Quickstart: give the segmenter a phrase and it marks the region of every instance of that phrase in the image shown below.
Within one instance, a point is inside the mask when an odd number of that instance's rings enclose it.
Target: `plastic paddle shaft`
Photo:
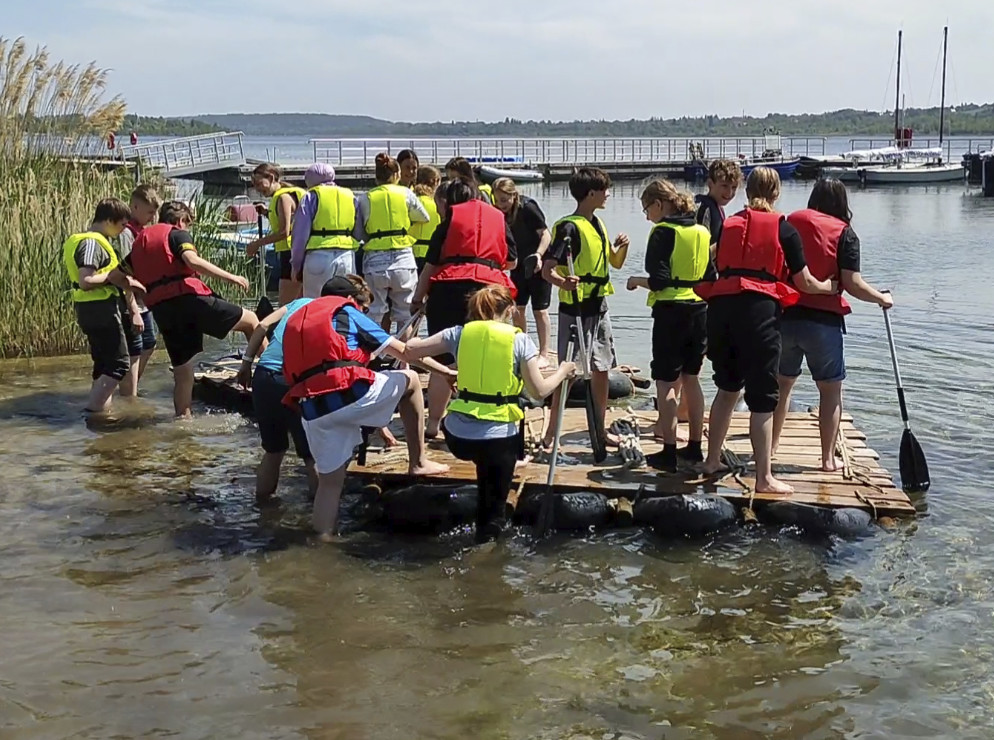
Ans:
[[[884,308],[883,312],[886,330],[892,362],[895,378],[900,409],[901,418],[907,428],[909,425],[909,419],[904,391],[897,356],[893,333],[888,310]]]
[[[547,477],[547,483],[536,522],[535,536],[542,537],[552,527],[554,510],[554,483],[564,414],[570,379],[566,378],[561,382],[556,425],[554,429],[554,436]],[[567,346],[567,355],[571,357],[573,349],[573,342],[571,338]]]

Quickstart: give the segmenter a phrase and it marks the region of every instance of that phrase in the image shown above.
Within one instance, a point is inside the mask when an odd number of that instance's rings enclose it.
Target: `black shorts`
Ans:
[[[106,376],[119,381],[126,375],[130,368],[127,338],[118,297],[100,301],[91,301],[76,303],[75,308],[78,323],[87,338],[92,362],[92,376],[94,380],[102,376]]]
[[[278,252],[277,255],[279,259],[279,276],[281,280],[292,280],[291,250],[287,250],[282,252]]]
[[[700,373],[707,347],[707,304],[703,302],[658,302],[653,307],[651,379],[671,383],[675,382],[682,374],[696,376]]]
[[[268,453],[285,453],[289,448],[289,442],[292,437],[296,453],[304,461],[312,458],[300,415],[283,404],[282,400],[289,388],[284,381],[281,373],[277,373],[258,365],[253,373],[252,388],[252,402],[264,451]]]
[[[551,305],[552,285],[542,277],[541,273],[534,273],[528,277],[517,271],[512,271],[509,276],[517,290],[516,303],[517,307],[526,307],[530,301],[533,311],[547,310]]]
[[[132,329],[130,314],[126,313],[123,317],[128,344],[129,356],[133,358],[139,357],[143,352],[155,350],[156,342],[155,327],[150,310],[146,309],[140,313],[144,324],[144,330],[139,334]]]
[[[167,300],[152,307],[152,312],[161,334],[172,365],[176,367],[189,363],[203,348],[203,334],[220,339],[225,337],[240,320],[243,312],[242,308],[213,295],[206,296],[185,294]]]
[[[446,329],[456,326],[463,326],[467,321],[467,304],[469,297],[486,284],[473,281],[438,281],[431,284],[425,307],[425,316],[429,335],[433,335]],[[442,364],[451,365],[456,361],[450,353],[433,358]]]
[[[750,411],[758,413],[769,413],[774,411],[778,403],[779,393],[777,377],[781,346],[780,324],[781,308],[776,299],[757,293],[746,292],[735,295],[716,297],[709,302],[707,314],[708,356],[712,363],[715,383],[719,389],[735,393],[745,387],[745,401]]]

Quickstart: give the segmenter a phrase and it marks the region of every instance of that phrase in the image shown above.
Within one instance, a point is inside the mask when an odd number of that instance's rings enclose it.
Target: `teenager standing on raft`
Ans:
[[[842,387],[846,374],[844,356],[845,317],[852,310],[840,292],[830,295],[801,295],[797,304],[784,310],[781,326],[783,348],[779,365],[779,403],[775,413],[773,449],[775,453],[788,410],[792,389],[801,372],[801,363],[804,358],[819,392],[819,425],[823,471],[830,472],[839,469],[834,452],[842,411]],[[786,219],[800,234],[808,267],[815,278],[837,280],[842,289],[859,300],[875,303],[886,310],[893,306],[892,295],[882,293],[864,281],[860,273],[860,241],[850,224],[852,218],[845,185],[836,178],[816,181],[808,202],[808,208],[792,214]]]
[[[403,422],[408,450],[409,476],[438,475],[447,472],[448,466],[428,460],[424,443],[423,400],[419,376],[412,370],[374,372],[366,367],[374,354],[383,352],[405,362],[412,360],[403,343],[387,334],[365,314],[357,301],[365,304],[371,298],[364,283],[358,283],[351,297],[333,296],[319,298],[298,309],[287,322],[282,338],[285,381],[290,387],[284,402],[300,409],[303,426],[319,478],[312,520],[313,527],[326,541],[334,535],[346,469],[362,437],[362,426],[383,427],[389,423],[395,410],[399,410]],[[446,377],[454,378],[455,373],[426,359],[422,364]]]
[[[416,339],[408,343],[409,354],[414,357],[448,352],[457,357],[458,373],[457,385],[458,397],[450,402],[442,427],[448,448],[457,459],[475,462],[478,496],[476,523],[476,541],[483,542],[499,536],[504,526],[504,508],[517,461],[524,456],[524,440],[521,427],[525,415],[517,400],[523,389],[534,399],[546,398],[565,379],[574,375],[575,365],[565,361],[550,377],[543,377],[539,363],[538,350],[530,337],[508,323],[515,305],[510,291],[503,285],[489,285],[478,290],[469,298],[467,324],[446,329],[426,339]]]
[[[298,281],[294,281],[291,266],[291,248],[290,241],[295,213],[304,195],[304,190],[281,181],[282,172],[278,166],[270,163],[263,163],[256,167],[252,175],[252,187],[263,196],[270,198],[268,205],[258,204],[256,208],[258,213],[267,217],[271,232],[268,236],[254,240],[245,247],[246,256],[253,257],[270,244],[274,244],[280,267],[278,302],[283,306],[301,295],[301,286]]]
[[[416,184],[420,163],[417,155],[412,149],[404,149],[398,153],[396,160],[400,168],[400,175],[399,184],[412,190]]]
[[[415,312],[424,305],[429,335],[466,323],[469,297],[487,285],[499,285],[513,291],[513,285],[504,270],[514,268],[516,257],[515,244],[502,212],[481,200],[475,187],[462,180],[454,180],[446,186],[443,197],[443,221],[433,234],[426,258],[426,265],[421,275],[411,308]],[[427,436],[433,438],[438,435],[439,424],[451,396],[451,388],[433,375],[429,382]],[[456,360],[450,352],[434,358],[444,365],[452,365]]]
[[[517,265],[510,275],[517,291],[514,324],[523,332],[527,332],[527,317],[524,309],[531,303],[539,344],[539,364],[543,369],[549,366],[549,347],[551,335],[551,322],[548,311],[551,301],[552,286],[540,275],[545,254],[551,243],[551,234],[547,226],[544,214],[536,201],[529,197],[520,195],[513,180],[509,178],[498,178],[493,185],[495,204],[503,213],[514,237],[517,254]]]
[[[781,348],[780,321],[782,308],[796,303],[800,291],[831,296],[837,289],[831,281],[814,279],[806,265],[801,240],[797,230],[772,209],[780,194],[780,176],[771,168],[757,167],[746,182],[747,208],[725,220],[715,257],[717,281],[699,284],[694,290],[708,302],[707,319],[708,356],[712,362],[714,383],[719,387],[709,413],[709,450],[702,472],[709,475],[724,469],[721,452],[740,392],[745,388],[745,400],[750,412],[750,437],[756,469],[756,492],[791,493],[792,487],[772,476],[773,415],[778,403],[777,372]]]
[[[130,370],[127,334],[123,323],[122,294],[126,296],[134,331],[140,334],[143,329],[141,316],[133,295],[134,290],[144,291],[144,285],[122,272],[117,254],[109,241],[121,235],[130,216],[129,207],[115,197],[97,203],[92,223],[87,231],[71,235],[63,245],[62,260],[72,286],[71,294],[77,322],[87,339],[93,364],[91,388],[85,410],[94,413],[102,413],[109,410],[113,393]]]
[[[557,346],[559,360],[576,359],[579,348],[574,348],[574,357],[566,358],[571,329],[580,317],[591,357],[591,384],[600,430],[604,431],[606,410],[609,391],[609,371],[617,365],[611,326],[606,298],[615,293],[610,278],[610,268],[620,269],[626,260],[629,244],[628,236],[621,232],[611,244],[605,225],[595,213],[604,207],[610,195],[611,180],[601,169],[584,167],[577,170],[569,179],[569,189],[577,204],[576,212],[559,220],[553,227],[552,245],[543,260],[542,277],[559,290],[559,310]],[[558,416],[559,392],[557,388],[552,401],[552,411],[544,442],[550,448]],[[576,275],[572,278],[568,274],[566,240],[568,236]],[[608,443],[617,444],[617,438],[604,432]]]
[[[291,255],[291,268],[296,279],[303,283],[303,297],[318,298],[325,283],[335,276],[353,274],[355,270],[355,256],[358,243],[353,236],[357,221],[356,198],[350,189],[335,185],[335,170],[330,164],[316,163],[307,168],[304,177],[308,190],[296,214],[293,232]]]
[[[154,324],[151,313],[137,294],[135,298],[142,319],[143,329],[140,333],[131,331],[128,337],[129,346],[130,370],[120,388],[121,397],[132,397],[137,395],[138,385],[157,343]],[[144,184],[135,188],[131,195],[129,206],[131,216],[118,238],[119,255],[122,262],[130,254],[134,241],[144,228],[155,221],[161,201],[156,191],[150,185]],[[130,328],[134,325],[129,314],[125,318],[125,325]]]
[[[645,267],[648,277],[629,277],[627,289],[647,288],[650,292],[647,302],[653,316],[651,376],[656,383],[659,418],[653,430],[654,436],[663,441],[663,450],[646,458],[652,466],[668,472],[676,472],[678,457],[693,462],[703,462],[702,445],[705,401],[699,377],[707,347],[707,305],[693,290],[703,280],[714,280],[716,276],[710,257],[710,231],[695,222],[694,198],[689,193],[678,191],[670,181],[657,180],[650,183],[640,195],[645,217],[654,224],[646,248]],[[690,440],[685,448],[677,450],[678,398],[687,404]]]
[[[384,152],[376,156],[375,169],[376,187],[358,197],[358,211],[354,235],[356,239],[363,242],[363,275],[372,292],[372,303],[369,310],[369,317],[379,324],[388,314],[399,327],[410,317],[411,298],[418,284],[417,267],[412,249],[415,239],[409,235],[412,223],[427,223],[430,219],[428,212],[413,191],[399,185],[400,169],[397,161]]]
[[[431,238],[441,221],[435,195],[441,181],[441,174],[435,167],[425,165],[418,168],[417,181],[412,189],[429,215],[429,221],[424,223],[412,223],[410,234],[415,240],[412,250],[414,254],[419,277],[424,268],[427,253]]]
[[[159,214],[159,224],[145,228],[134,244],[129,261],[135,276],[146,285],[145,303],[151,309],[173,367],[175,414],[180,417],[190,417],[194,379],[194,359],[203,349],[204,334],[220,339],[234,331],[242,332],[248,340],[259,323],[255,313],[218,297],[197,275],[202,274],[228,282],[247,292],[250,286],[246,278],[234,275],[214,265],[198,255],[188,228],[193,221],[192,211],[185,203],[178,201],[164,203]]]

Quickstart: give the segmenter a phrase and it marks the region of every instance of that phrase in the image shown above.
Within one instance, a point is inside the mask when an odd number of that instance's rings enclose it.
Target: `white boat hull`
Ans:
[[[499,178],[509,178],[516,182],[539,182],[544,179],[541,172],[521,169],[506,169],[485,165],[481,165],[479,171],[482,179],[488,182],[492,182]]]
[[[856,167],[825,167],[820,170],[819,177],[826,179],[837,179],[843,182],[858,182],[859,178]]]
[[[952,182],[963,181],[965,177],[965,170],[962,165],[917,165],[897,167],[867,167],[857,168],[857,179],[868,184],[906,184]]]

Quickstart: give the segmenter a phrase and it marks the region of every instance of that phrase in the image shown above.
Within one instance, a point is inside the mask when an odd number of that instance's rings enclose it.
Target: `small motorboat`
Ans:
[[[508,178],[516,182],[541,182],[544,178],[543,173],[533,170],[521,169],[501,168],[490,165],[480,165],[477,170],[480,177],[484,182],[491,183],[500,178]]]

